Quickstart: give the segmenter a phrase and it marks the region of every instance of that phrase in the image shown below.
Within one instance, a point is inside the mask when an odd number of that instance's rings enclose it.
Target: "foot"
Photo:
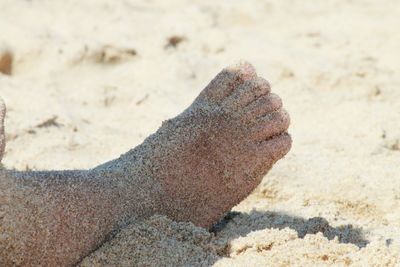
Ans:
[[[274,164],[288,152],[291,146],[291,138],[286,132],[289,125],[289,116],[282,108],[281,98],[270,92],[270,85],[266,80],[257,76],[253,67],[247,63],[242,63],[225,69],[214,78],[189,108],[176,118],[166,121],[159,130],[136,149],[119,158],[129,167],[134,159],[141,158],[146,163],[146,167],[140,175],[150,177],[160,182],[163,193],[159,195],[159,205],[158,212],[178,221],[189,221],[199,226],[210,227],[225,213],[251,193]]]
[[[286,131],[289,125],[289,115],[281,109],[282,104],[279,97],[271,93],[268,82],[258,77],[250,64],[242,63],[223,70],[203,91],[190,107],[177,117],[163,123],[162,127],[139,146],[116,159],[90,170],[68,171],[22,172],[0,170],[0,232],[7,234],[0,235],[0,265],[53,266],[73,265],[101,244],[113,231],[118,229],[131,218],[143,218],[159,213],[179,221],[190,221],[199,226],[210,227],[226,212],[243,199],[255,188],[274,163],[285,155],[290,150],[291,140]],[[5,114],[0,108],[0,114]]]

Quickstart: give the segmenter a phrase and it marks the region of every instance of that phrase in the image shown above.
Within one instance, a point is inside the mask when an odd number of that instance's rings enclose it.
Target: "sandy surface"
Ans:
[[[6,120],[7,146],[3,163],[7,168],[28,169],[70,169],[89,168],[117,156],[138,144],[166,119],[177,114],[188,105],[213,76],[224,66],[241,58],[252,62],[260,74],[268,79],[281,97],[292,118],[293,147],[290,153],[274,167],[255,191],[244,201],[211,233],[187,223],[175,223],[164,217],[156,216],[129,226],[83,261],[82,266],[116,266],[211,265],[220,266],[313,265],[400,266],[400,81],[398,56],[400,44],[400,6],[396,0],[374,1],[347,0],[309,1],[292,0],[270,1],[183,1],[178,0],[128,1],[14,1],[0,0],[0,45],[2,51],[11,50],[14,56],[12,76],[0,75],[0,93],[9,107]]]

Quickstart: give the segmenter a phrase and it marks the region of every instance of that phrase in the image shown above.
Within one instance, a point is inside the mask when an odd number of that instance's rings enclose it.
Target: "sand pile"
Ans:
[[[80,266],[207,266],[215,264],[215,266],[257,266],[261,265],[276,266],[295,266],[313,265],[324,266],[328,265],[345,266],[353,265],[362,266],[393,266],[400,261],[400,251],[398,247],[389,249],[386,243],[376,242],[366,245],[367,241],[360,236],[360,231],[349,226],[333,228],[322,218],[313,218],[307,221],[278,214],[264,214],[257,211],[250,215],[235,213],[230,214],[229,225],[227,220],[218,225],[224,229],[220,232],[212,233],[188,223],[180,223],[174,222],[163,216],[154,216],[147,220],[129,225],[110,241],[106,243],[91,255],[83,260]]]
[[[189,224],[173,222],[159,216],[131,225],[82,261],[82,266],[177,265],[258,266],[278,264],[283,265],[314,265],[395,266],[399,264],[400,232],[400,126],[400,80],[398,55],[400,8],[396,0],[374,1],[345,1],[333,0],[309,3],[295,0],[269,1],[183,1],[76,1],[65,2],[43,1],[0,2],[0,41],[13,51],[12,75],[0,75],[0,93],[7,103],[7,148],[3,162],[6,168],[40,169],[89,168],[117,156],[138,144],[166,119],[177,114],[188,105],[213,76],[225,65],[240,58],[248,60],[254,64],[259,74],[269,79],[275,92],[281,96],[292,119],[293,148],[286,158],[277,164],[254,193],[233,210],[241,214],[232,213],[211,233]]]
[[[192,224],[188,223],[179,223],[172,221],[165,217],[161,216],[154,216],[149,219],[139,223],[130,225],[109,242],[106,243],[90,256],[83,260],[80,266],[158,266],[161,262],[163,265],[176,266],[208,266],[218,260],[218,249],[213,242],[213,235],[203,228],[196,227]]]

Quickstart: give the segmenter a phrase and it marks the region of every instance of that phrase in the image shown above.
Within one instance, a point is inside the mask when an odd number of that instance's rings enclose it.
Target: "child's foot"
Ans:
[[[199,226],[209,227],[225,213],[251,193],[275,162],[284,156],[291,148],[291,138],[286,132],[289,125],[289,116],[282,108],[281,98],[271,93],[269,83],[256,75],[254,68],[249,63],[241,63],[223,70],[215,77],[188,109],[178,116],[163,123],[161,128],[140,146],[124,155],[120,158],[128,168],[134,160],[142,159],[146,166],[140,174],[160,182],[163,193],[159,197],[158,212],[180,221],[190,221]]]

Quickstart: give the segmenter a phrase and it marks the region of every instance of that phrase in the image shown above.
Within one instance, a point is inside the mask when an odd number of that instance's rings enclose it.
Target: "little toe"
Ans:
[[[237,87],[237,88],[227,99],[227,105],[231,105],[235,109],[241,108],[256,100],[260,97],[266,95],[271,91],[270,86],[268,82],[264,78],[258,77],[253,79],[245,81],[244,83]]]
[[[282,106],[282,102],[281,98],[277,95],[273,93],[271,93],[260,97],[251,103],[243,109],[243,112],[246,119],[250,121],[253,121],[270,113],[278,110],[283,107]]]
[[[284,109],[280,109],[271,113],[270,113],[265,116],[258,119],[256,123],[251,129],[251,136],[254,140],[259,141],[266,140],[272,137],[280,134],[284,132],[288,129],[290,122],[290,118],[288,113]]]
[[[263,164],[265,168],[269,168],[277,161],[286,155],[289,151],[291,147],[292,141],[290,135],[286,132],[282,133],[282,134],[275,136],[271,139],[265,140],[255,145],[254,150],[256,155],[259,160],[260,158],[259,164]]]
[[[213,102],[219,102],[223,99],[230,95],[234,90],[237,87],[246,81],[254,78],[257,76],[254,67],[250,63],[246,62],[239,62],[239,63],[228,67],[222,70],[206,87],[200,94],[198,98]]]

